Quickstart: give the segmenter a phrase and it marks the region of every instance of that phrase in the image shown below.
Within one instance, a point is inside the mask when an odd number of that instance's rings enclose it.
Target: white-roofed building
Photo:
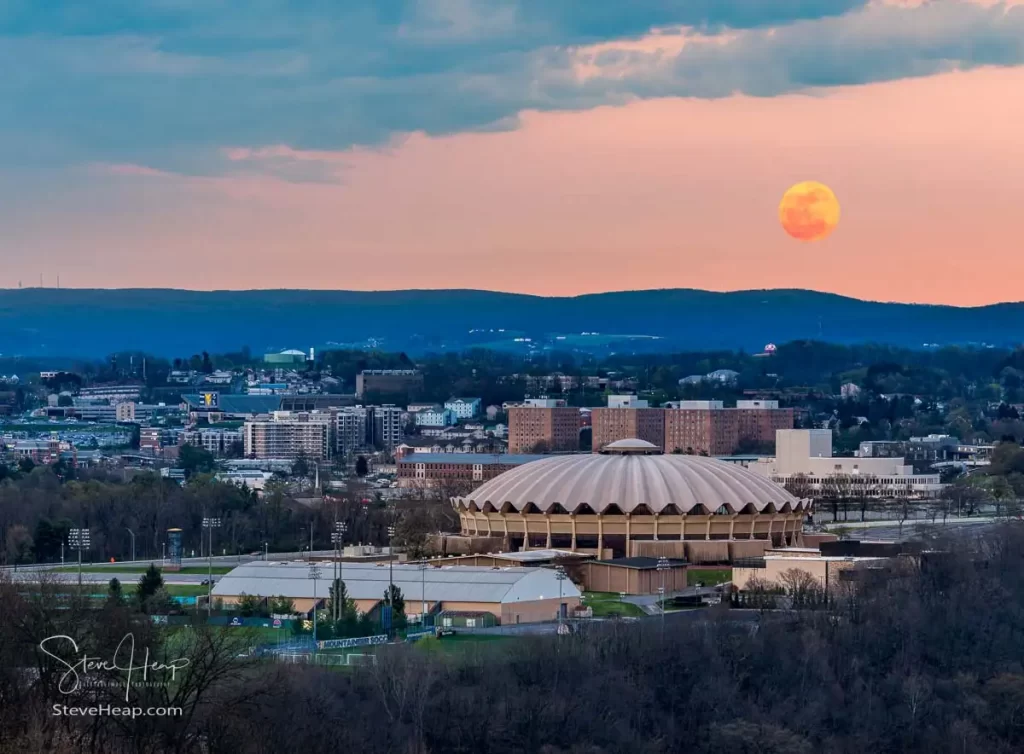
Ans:
[[[377,608],[392,580],[403,592],[406,615],[417,616],[424,612],[490,613],[503,624],[548,621],[557,619],[559,602],[566,603],[568,612],[579,605],[581,594],[569,579],[559,582],[554,570],[546,568],[446,566],[443,560],[426,564],[340,563],[339,570],[349,595],[359,612],[368,613]],[[237,567],[220,579],[213,588],[213,596],[228,605],[236,603],[242,594],[267,598],[282,596],[292,600],[297,610],[307,612],[314,603],[314,581],[309,578],[309,563],[302,561],[292,562],[255,562]],[[334,562],[321,562],[321,579],[316,582],[316,600],[321,603],[327,599],[334,570]]]

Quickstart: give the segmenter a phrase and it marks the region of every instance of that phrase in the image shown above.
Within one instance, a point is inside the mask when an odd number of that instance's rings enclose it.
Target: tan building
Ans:
[[[516,454],[529,453],[540,443],[546,444],[548,451],[574,451],[579,449],[579,437],[581,422],[579,409],[565,406],[564,401],[551,399],[530,399],[523,405],[509,407],[509,453]]]
[[[593,409],[591,413],[592,437],[592,447],[596,451],[616,441],[634,438],[646,441],[660,448],[664,448],[665,436],[665,410],[657,408],[639,407],[610,407]]]
[[[736,465],[698,456],[661,454],[655,445],[637,439],[612,443],[602,453],[558,456],[525,464],[496,477],[467,495],[451,499],[461,519],[463,536],[502,537],[503,549],[560,548],[607,557],[609,549],[614,556],[633,556],[635,542],[667,540],[736,540],[759,539],[781,544],[797,544],[808,505],[777,485]]]
[[[438,564],[340,563],[339,575],[359,613],[369,613],[378,607],[391,582],[403,592],[406,614],[411,617],[442,612],[463,613],[489,613],[502,624],[530,623],[556,620],[561,602],[569,613],[579,605],[581,594],[569,579],[560,582],[553,569],[542,568],[450,566],[438,560]],[[297,611],[308,612],[316,600],[322,606],[327,599],[334,574],[334,563],[320,562],[321,578],[315,582],[309,578],[309,564],[303,561],[293,562],[254,562],[235,568],[216,583],[212,595],[227,605],[236,604],[243,593],[267,598],[283,596],[292,600]]]
[[[662,572],[657,569],[659,559],[651,557],[632,557],[611,560],[586,561],[578,567],[587,591],[622,593],[634,595],[643,594],[657,594],[663,586],[667,594],[683,590],[687,587],[687,565],[685,561],[668,560],[666,569]]]
[[[732,582],[735,589],[742,591],[748,589],[752,581],[777,585],[785,587],[790,578],[789,572],[797,571],[809,575],[822,587],[834,585],[849,578],[851,569],[877,569],[887,565],[904,552],[905,546],[897,542],[846,541],[823,541],[816,547],[779,548],[766,550],[762,558],[755,558],[734,564]]]
[[[115,410],[116,421],[121,423],[134,422],[136,418],[136,406],[134,402],[126,401],[124,402],[116,403]]]
[[[275,412],[272,417],[246,422],[243,427],[244,452],[247,457],[262,459],[292,459],[304,456],[311,460],[323,460],[331,457],[330,446],[332,418],[330,414],[310,413]]]

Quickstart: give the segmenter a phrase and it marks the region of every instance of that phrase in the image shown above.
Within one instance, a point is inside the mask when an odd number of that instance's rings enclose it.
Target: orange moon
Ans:
[[[840,205],[834,193],[827,185],[814,181],[806,181],[794,185],[786,191],[779,205],[779,220],[785,231],[794,238],[804,241],[816,241],[826,238],[835,228],[839,221]]]

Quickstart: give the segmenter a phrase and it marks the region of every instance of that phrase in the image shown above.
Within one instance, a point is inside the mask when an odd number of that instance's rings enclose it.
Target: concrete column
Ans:
[[[736,520],[738,514],[733,514],[730,518],[729,535],[729,539],[732,540],[734,539],[734,532]]]
[[[598,551],[598,558],[602,557],[603,543],[603,514],[597,513],[598,523],[598,543],[597,547]]]
[[[625,557],[631,557],[632,553],[631,540],[631,516],[626,513],[626,526],[625,549]]]
[[[658,542],[659,538],[659,524],[660,514],[654,514],[653,519],[653,540]]]
[[[551,550],[552,546],[552,534],[551,525],[550,514],[545,514],[546,528],[546,548]]]
[[[705,537],[706,541],[710,541],[711,523],[712,518],[709,514],[706,519],[706,532]]]
[[[500,513],[503,530],[503,548],[506,552],[511,550],[511,542],[510,538],[507,518],[505,513]]]
[[[769,519],[769,526],[767,536],[768,541],[770,546],[772,542],[773,527],[775,518],[773,514]]]
[[[575,513],[570,515],[571,527],[571,550],[575,551],[577,548],[577,538],[576,521],[576,517]]]
[[[524,539],[524,543],[523,550],[529,550],[530,546],[529,540],[529,536],[528,521],[525,513],[519,513],[523,524]]]
[[[686,522],[687,518],[686,514],[680,514],[680,534],[679,538],[681,541],[685,540],[685,534]]]

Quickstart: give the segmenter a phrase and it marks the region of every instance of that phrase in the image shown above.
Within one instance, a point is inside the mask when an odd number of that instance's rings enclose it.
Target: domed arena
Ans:
[[[553,456],[506,471],[464,497],[452,498],[464,535],[502,537],[506,549],[555,548],[631,557],[638,551],[637,543],[646,541],[737,540],[765,540],[767,544],[797,544],[810,503],[795,498],[784,488],[737,465],[706,457],[662,454],[654,444],[632,439],[608,444],[601,453]]]

